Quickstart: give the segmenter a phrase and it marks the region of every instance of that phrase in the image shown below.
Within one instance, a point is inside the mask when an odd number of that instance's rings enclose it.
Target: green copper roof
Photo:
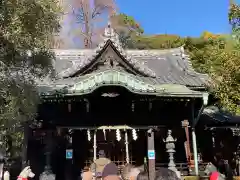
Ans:
[[[147,81],[144,77],[136,76],[128,73],[115,70],[106,70],[106,71],[94,73],[88,75],[82,76],[74,83],[63,87],[62,85],[60,86],[56,85],[47,91],[46,90],[41,94],[44,96],[53,96],[58,94],[65,96],[69,96],[82,95],[91,93],[95,90],[100,87],[107,86],[119,86],[124,87],[133,93],[147,95],[163,96],[167,96],[172,97],[172,96],[183,97],[202,97],[202,92],[190,90],[190,89],[183,85],[171,84],[162,84],[160,85],[151,81]]]

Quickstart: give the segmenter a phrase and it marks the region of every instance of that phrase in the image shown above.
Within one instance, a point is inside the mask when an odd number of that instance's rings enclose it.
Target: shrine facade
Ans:
[[[50,168],[55,173],[58,180],[65,176],[64,172],[72,172],[72,174],[78,174],[86,161],[96,160],[98,151],[104,150],[105,154],[113,161],[120,161],[124,163],[134,163],[139,164],[144,163],[144,157],[148,158],[150,176],[154,174],[156,161],[168,161],[168,155],[163,140],[170,131],[179,143],[176,147],[177,151],[181,152],[177,159],[184,161],[181,157],[186,154],[185,160],[189,158],[189,146],[193,146],[196,174],[198,174],[196,139],[194,128],[201,112],[207,103],[208,93],[207,95],[208,75],[197,73],[193,68],[189,56],[185,54],[183,47],[161,50],[127,50],[123,49],[116,33],[109,25],[105,30],[102,41],[96,49],[69,50],[55,49],[56,59],[53,64],[57,75],[54,79],[46,79],[38,83],[41,100],[37,120],[28,127],[27,143],[28,147],[23,158],[25,163],[29,162],[37,175]],[[190,145],[187,127],[191,127],[193,145]],[[73,155],[66,156],[66,150]],[[176,128],[182,129],[174,134]]]

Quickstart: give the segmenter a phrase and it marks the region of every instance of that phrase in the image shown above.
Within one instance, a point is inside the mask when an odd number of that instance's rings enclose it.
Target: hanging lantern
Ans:
[[[116,131],[116,137],[117,141],[120,141],[121,139],[120,130],[118,128]]]
[[[138,137],[137,138],[137,134],[135,129],[132,129],[132,133],[133,139],[134,140],[136,141]]]
[[[87,132],[88,141],[91,141],[91,137],[90,132],[88,129]]]

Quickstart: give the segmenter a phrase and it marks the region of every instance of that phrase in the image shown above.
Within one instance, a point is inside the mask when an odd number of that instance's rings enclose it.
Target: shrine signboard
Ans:
[[[73,157],[73,150],[71,149],[66,149],[66,159],[72,159]]]

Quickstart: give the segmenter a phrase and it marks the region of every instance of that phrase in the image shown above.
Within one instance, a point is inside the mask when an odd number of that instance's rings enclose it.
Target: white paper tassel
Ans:
[[[132,132],[133,140],[137,140],[138,137],[135,129],[132,129]]]
[[[120,141],[121,139],[120,130],[118,128],[116,131],[116,137],[117,141]]]
[[[90,132],[88,129],[87,132],[88,141],[91,141],[91,137]]]
[[[103,129],[104,139],[106,142],[106,131],[107,130]]]

